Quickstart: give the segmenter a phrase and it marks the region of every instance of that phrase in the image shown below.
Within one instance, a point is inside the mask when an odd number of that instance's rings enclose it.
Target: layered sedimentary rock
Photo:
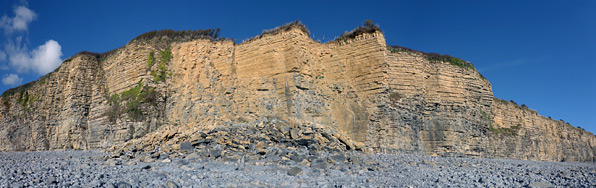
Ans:
[[[542,160],[596,161],[596,137],[587,131],[538,115],[534,110],[494,98],[490,83],[471,67],[457,66],[447,62],[430,60],[422,53],[411,51],[393,51],[386,45],[383,32],[378,31],[361,33],[351,38],[334,41],[323,44],[312,40],[302,27],[291,25],[239,44],[229,40],[200,39],[164,44],[160,40],[134,41],[108,55],[79,54],[67,60],[55,71],[35,82],[9,91],[3,95],[0,122],[0,148],[5,150],[100,149],[138,138],[165,125],[203,129],[259,122],[269,119],[281,119],[292,124],[330,128],[345,136],[352,142],[374,152],[401,152],[448,156],[490,157]]]

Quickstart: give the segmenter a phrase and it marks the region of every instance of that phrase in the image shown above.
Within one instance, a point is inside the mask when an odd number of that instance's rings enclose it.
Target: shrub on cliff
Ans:
[[[110,108],[106,113],[110,121],[114,121],[118,118],[120,118],[120,115],[126,113],[132,119],[136,121],[140,121],[143,115],[143,110],[142,105],[145,104],[151,106],[157,106],[157,100],[158,94],[153,87],[145,86],[141,79],[136,86],[119,94],[114,94],[109,98],[109,102]]]
[[[148,55],[148,60],[147,64],[149,68],[153,66],[153,64],[155,61],[156,60],[154,56],[154,51],[150,51],[150,53]]]
[[[170,49],[168,48],[167,48],[163,51],[159,51],[159,53],[161,57],[161,61],[158,66],[158,70],[151,70],[151,74],[153,77],[154,82],[165,81],[166,77],[167,69],[166,64],[170,62],[173,57],[173,56]],[[155,60],[153,56],[153,50],[149,55],[149,60],[148,65],[150,70],[152,65]]]
[[[373,33],[378,31],[382,32],[382,31],[378,25],[373,23],[373,21],[371,20],[366,20],[362,26],[360,26],[353,30],[348,32],[347,31],[345,32],[337,38],[335,40],[339,42],[340,41],[344,41],[348,39],[352,39],[359,35],[366,33]]]

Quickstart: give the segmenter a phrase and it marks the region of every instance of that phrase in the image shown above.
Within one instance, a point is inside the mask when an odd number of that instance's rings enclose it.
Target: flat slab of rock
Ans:
[[[180,150],[187,151],[192,151],[194,148],[190,142],[182,142],[180,145]]]
[[[288,175],[293,176],[297,176],[302,174],[303,170],[301,168],[297,167],[293,167],[289,169],[287,173]]]

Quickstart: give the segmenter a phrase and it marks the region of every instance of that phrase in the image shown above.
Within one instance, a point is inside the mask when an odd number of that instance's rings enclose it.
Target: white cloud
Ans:
[[[23,1],[22,6],[18,6],[14,8],[14,17],[9,17],[5,15],[0,19],[0,26],[4,31],[5,35],[4,50],[0,49],[0,69],[10,68],[19,73],[35,73],[41,75],[46,74],[52,71],[60,65],[62,61],[61,56],[63,55],[60,44],[56,41],[52,40],[48,40],[42,45],[32,50],[27,47],[28,40],[23,33],[28,31],[28,24],[37,17],[36,13],[27,7],[27,2]]]
[[[2,78],[2,83],[5,85],[17,85],[21,83],[22,83],[23,79],[24,78],[20,78],[17,74],[7,74],[9,75],[4,75],[3,80]]]
[[[15,14],[15,16],[13,17],[9,17],[5,15],[0,20],[0,27],[4,28],[5,33],[9,34],[15,31],[27,31],[28,29],[28,24],[32,21],[37,17],[36,13],[31,10],[25,6],[18,6],[13,10]]]
[[[54,70],[60,65],[62,61],[61,56],[63,55],[61,51],[61,47],[58,42],[53,40],[49,40],[43,45],[32,51],[32,61],[33,69],[39,74],[43,75],[48,73]]]
[[[8,45],[6,47],[8,53],[10,66],[16,69],[17,72],[22,73],[33,72],[42,75],[46,74],[52,71],[60,65],[62,61],[61,56],[63,55],[61,51],[61,47],[59,43],[53,40],[49,40],[44,44],[29,52],[26,46],[20,47],[16,46]]]

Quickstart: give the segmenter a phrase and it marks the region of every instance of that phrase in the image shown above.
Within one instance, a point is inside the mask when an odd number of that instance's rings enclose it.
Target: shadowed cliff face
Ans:
[[[392,52],[386,46],[383,32],[362,33],[354,38],[323,44],[313,41],[302,28],[290,28],[282,31],[264,35],[241,44],[226,40],[216,41],[201,39],[164,45],[145,41],[131,42],[104,59],[88,55],[77,55],[64,62],[60,68],[27,87],[22,87],[12,94],[3,96],[0,121],[0,150],[103,149],[144,135],[166,125],[192,129],[211,129],[216,127],[250,123],[276,118],[295,124],[330,128],[346,136],[351,144],[363,146],[369,151],[417,153],[446,156],[490,157],[561,161],[596,161],[596,137],[589,132],[540,116],[534,111],[493,97],[490,83],[472,68],[456,66],[446,62],[430,61],[421,53],[408,51]]]

